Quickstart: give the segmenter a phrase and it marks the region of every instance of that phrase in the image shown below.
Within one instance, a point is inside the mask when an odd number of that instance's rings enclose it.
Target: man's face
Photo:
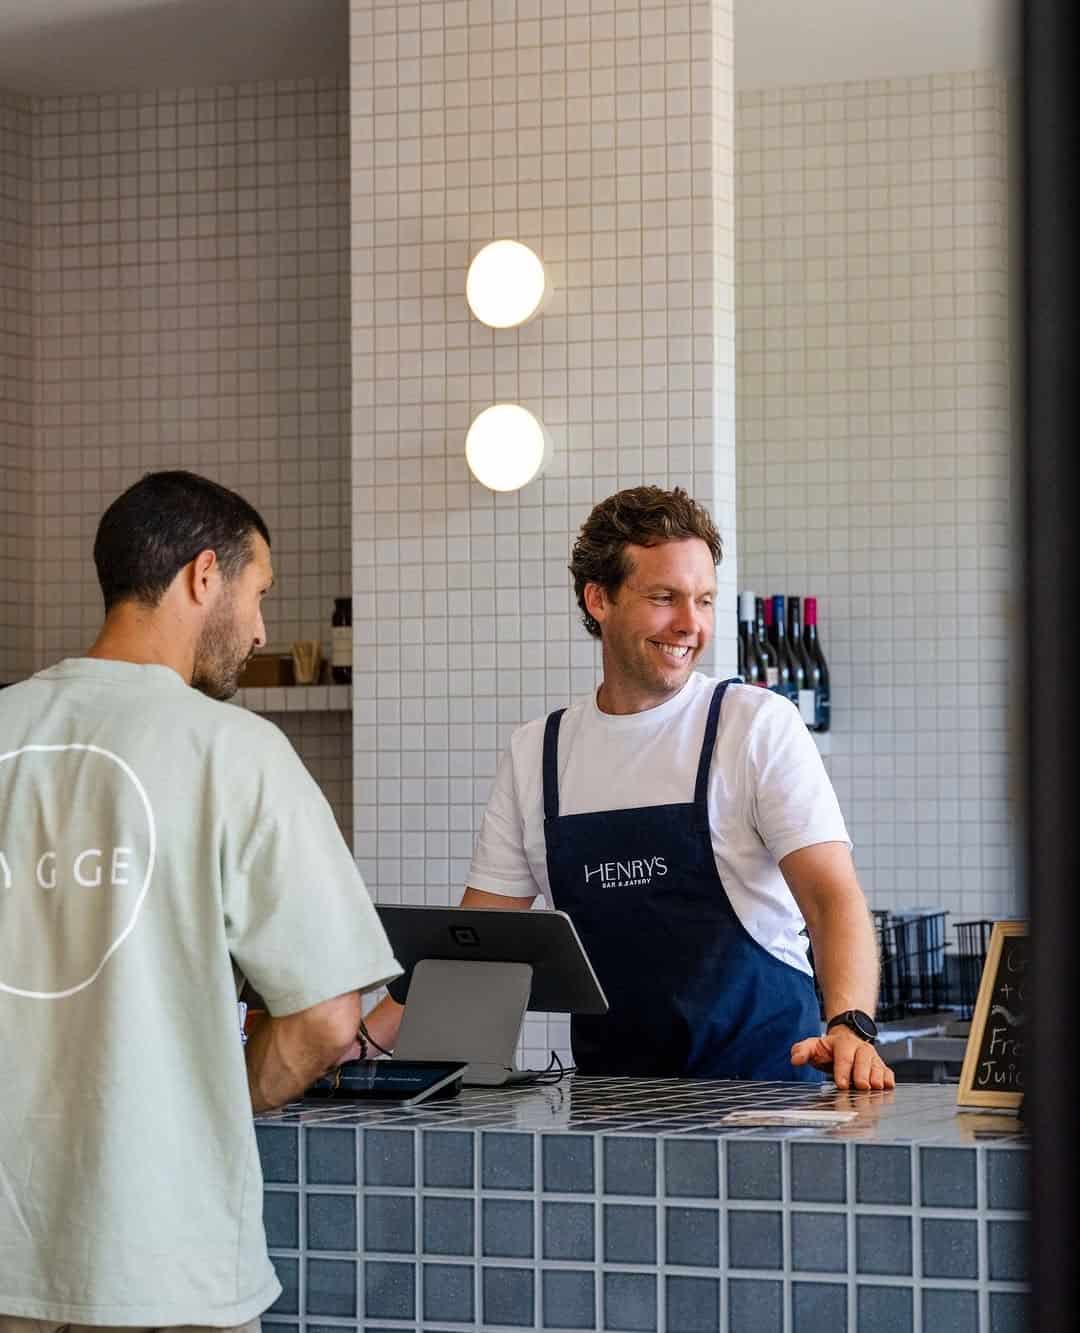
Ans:
[[[712,638],[716,588],[715,567],[708,545],[697,537],[644,547],[630,544],[625,548],[632,570],[613,598],[601,589],[593,615],[601,625],[605,683],[637,697],[641,708],[657,705],[680,690]]]
[[[219,577],[217,597],[208,612],[196,649],[192,686],[218,701],[230,698],[237,690],[239,676],[252,653],[267,642],[261,607],[262,599],[272,586],[273,574],[269,546],[259,534],[253,533],[251,539],[252,557],[237,576],[230,580]]]

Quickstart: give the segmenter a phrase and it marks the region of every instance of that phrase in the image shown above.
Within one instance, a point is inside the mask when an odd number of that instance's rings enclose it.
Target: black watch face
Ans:
[[[873,1040],[877,1035],[877,1026],[869,1016],[859,1011],[853,1011],[851,1015],[851,1025],[858,1034],[868,1040]]]

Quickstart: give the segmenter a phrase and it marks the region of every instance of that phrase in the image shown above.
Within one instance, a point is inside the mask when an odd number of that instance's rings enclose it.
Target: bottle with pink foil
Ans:
[[[807,686],[814,690],[814,722],[811,729],[818,732],[826,732],[830,730],[831,708],[829,673],[818,632],[817,615],[817,598],[807,596],[804,603],[803,649],[808,668]]]

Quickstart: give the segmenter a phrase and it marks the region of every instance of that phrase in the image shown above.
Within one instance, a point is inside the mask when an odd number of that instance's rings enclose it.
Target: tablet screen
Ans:
[[[305,1099],[364,1100],[382,1100],[402,1102],[418,1102],[434,1095],[453,1096],[460,1090],[460,1081],[466,1065],[460,1062],[391,1060],[359,1060],[347,1062],[317,1081],[305,1092]]]

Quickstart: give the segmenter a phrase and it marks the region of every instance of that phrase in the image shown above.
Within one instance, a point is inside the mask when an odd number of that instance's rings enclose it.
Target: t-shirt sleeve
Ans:
[[[822,842],[841,841],[852,847],[840,807],[817,747],[795,707],[777,706],[762,709],[755,718],[749,735],[748,750],[752,818],[760,836],[777,862],[793,851]]]
[[[524,898],[536,897],[539,890],[531,870],[525,848],[524,823],[517,791],[512,750],[508,748],[500,761],[493,790],[484,814],[476,841],[467,885],[486,892]]]
[[[322,792],[283,737],[258,802],[258,815],[250,837],[238,850],[236,865],[223,867],[223,893],[227,939],[232,957],[275,1017],[295,1013],[346,992],[376,988],[401,972],[363,881]]]

